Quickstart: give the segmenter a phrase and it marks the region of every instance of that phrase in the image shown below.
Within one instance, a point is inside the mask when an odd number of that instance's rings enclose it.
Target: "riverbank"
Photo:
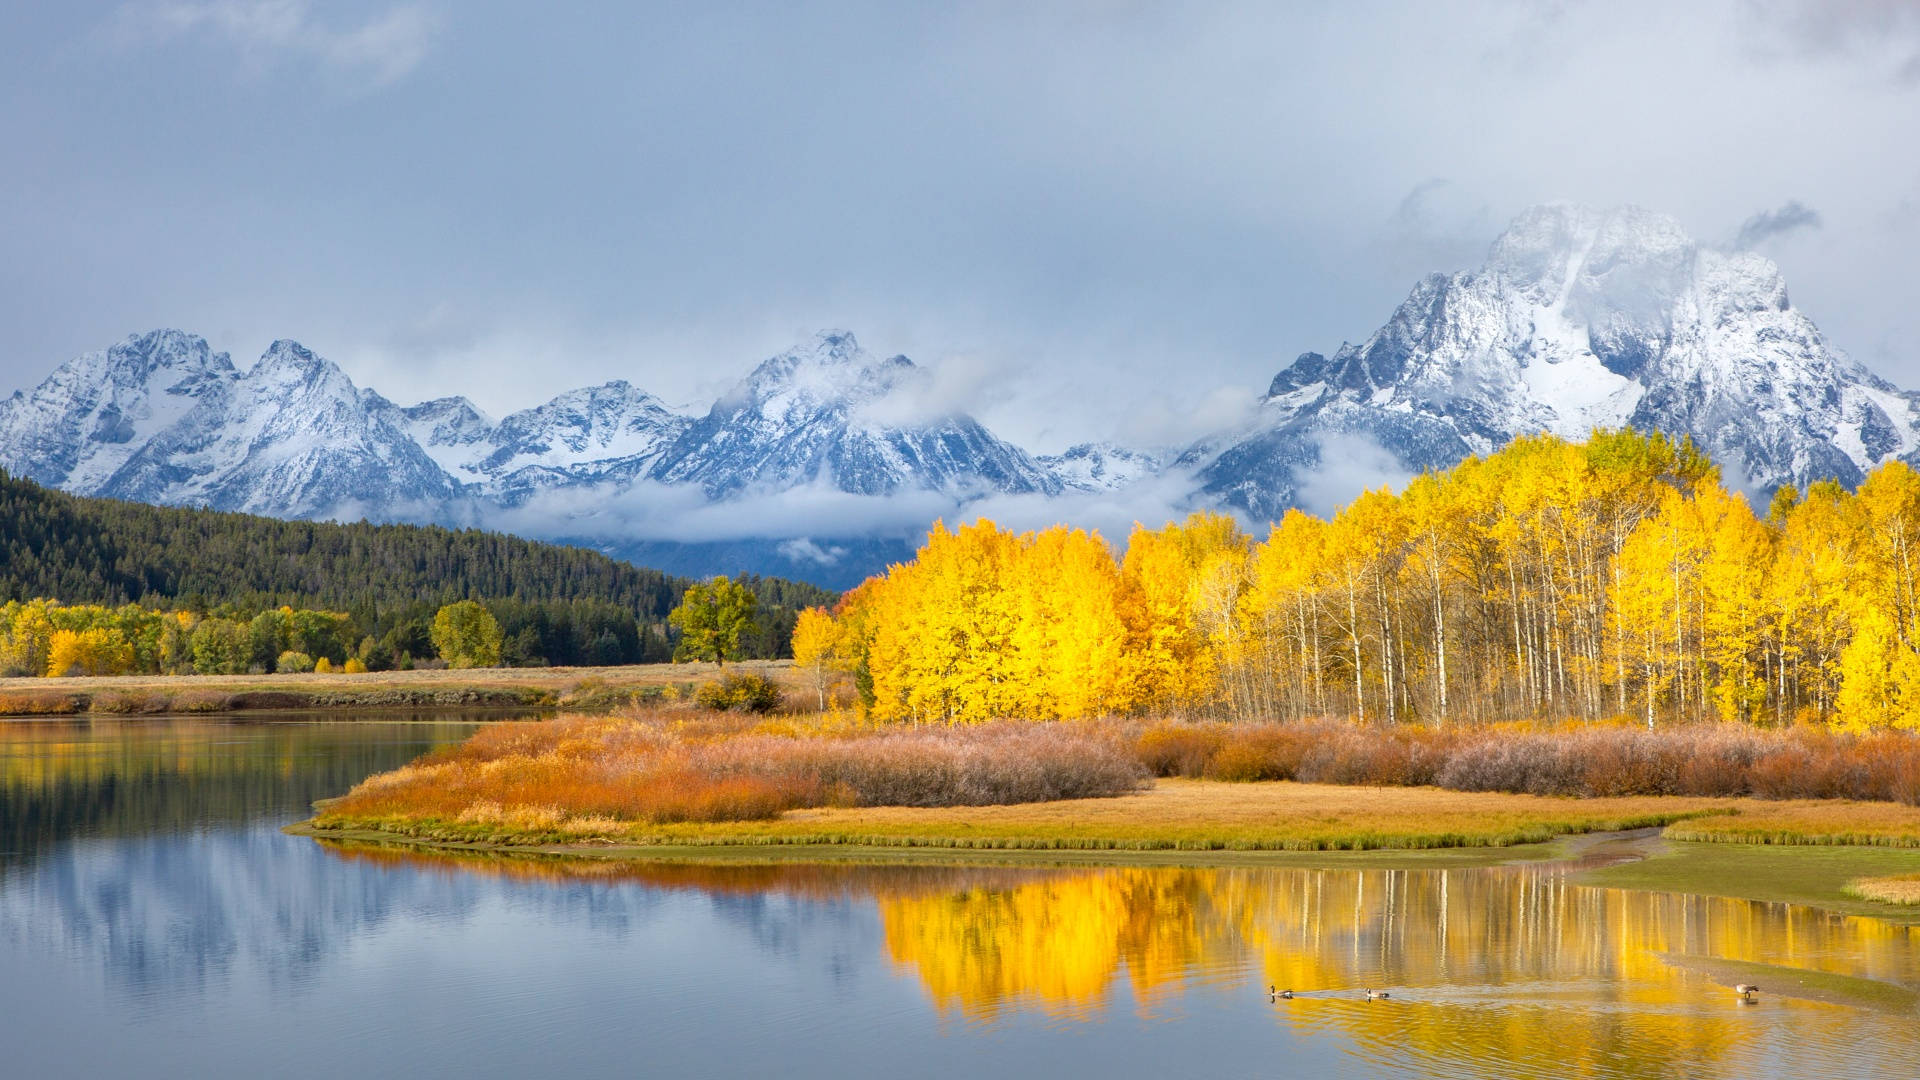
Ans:
[[[1877,902],[1849,890],[1855,881],[1920,872],[1920,809],[1897,804],[1741,798],[1638,797],[1578,799],[1435,789],[1163,779],[1147,790],[1111,797],[994,806],[814,808],[791,810],[772,820],[661,824],[527,818],[474,821],[354,817],[327,809],[287,831],[323,840],[463,855],[494,853],[595,861],[768,860],[1091,862],[1148,865],[1292,865],[1427,868],[1573,858],[1627,830],[1648,830],[1631,850],[1577,872],[1576,881],[1600,886],[1803,904],[1920,925],[1920,908]]]
[[[1573,884],[1793,904],[1920,927],[1920,907],[1875,901],[1859,894],[1855,882],[1920,874],[1920,848],[1790,846],[1672,840],[1657,824],[1627,831],[1606,828],[1674,814],[1702,814],[1681,823],[1714,821],[1751,808],[1743,805],[1696,807],[1589,806],[1592,816],[1558,818],[1565,831],[1549,839],[1497,844],[1491,829],[1466,846],[1357,846],[1367,842],[1391,842],[1391,823],[1410,825],[1419,813],[1521,815],[1534,808],[1520,803],[1447,806],[1429,797],[1458,794],[1429,790],[1383,792],[1302,785],[1165,781],[1152,792],[1109,800],[1077,800],[1074,807],[1094,810],[1075,834],[1040,835],[1050,820],[1066,816],[1062,806],[967,808],[888,816],[896,826],[919,818],[922,832],[876,831],[870,818],[865,836],[825,828],[858,812],[799,812],[786,829],[756,834],[736,828],[675,829],[644,840],[603,839],[520,843],[310,821],[285,828],[347,854],[380,853],[557,877],[601,878],[626,866],[674,864],[744,866],[793,864],[1075,867],[1119,866],[1211,868],[1275,867],[1422,871],[1540,863],[1563,863]],[[1178,829],[1194,828],[1200,808],[1236,794],[1250,797],[1241,813],[1220,808],[1213,821],[1281,807],[1314,807],[1325,816],[1313,829],[1350,827],[1367,818],[1369,795],[1413,795],[1379,817],[1343,834],[1321,833],[1328,847],[1226,847],[1172,832],[1146,837],[1136,828],[1126,833],[1097,825],[1145,818],[1150,811],[1185,807]],[[960,833],[997,817],[997,836]],[[1409,828],[1398,836],[1411,842],[1432,835]],[[936,814],[946,816],[945,830],[925,830]],[[1023,836],[1006,826],[1024,820]]]
[[[0,718],[62,716],[193,715],[295,710],[306,711],[518,707],[593,712],[683,699],[722,672],[710,664],[652,664],[614,667],[452,669],[340,674],[270,674],[235,676],[138,676],[0,679]],[[748,671],[785,681],[792,665],[786,661],[746,661],[726,667],[725,672]]]

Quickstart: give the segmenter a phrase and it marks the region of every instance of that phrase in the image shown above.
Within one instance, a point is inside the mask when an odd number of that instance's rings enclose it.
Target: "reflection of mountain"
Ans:
[[[242,829],[208,829],[187,835],[74,841],[43,857],[30,871],[0,877],[0,934],[58,940],[65,948],[96,956],[121,990],[134,995],[196,991],[238,969],[258,973],[273,984],[285,984],[398,913],[425,910],[457,915],[470,911],[489,885],[472,879],[408,875],[343,874],[333,861],[281,835],[274,824]]]

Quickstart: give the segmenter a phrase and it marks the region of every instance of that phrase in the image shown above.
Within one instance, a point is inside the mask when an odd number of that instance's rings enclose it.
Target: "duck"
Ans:
[[[1277,990],[1275,984],[1270,984],[1269,989],[1269,1000],[1292,999],[1295,993],[1290,989],[1284,990]]]
[[[1369,988],[1364,991],[1366,1000],[1370,1001],[1390,998],[1390,993],[1386,991],[1377,991]]]
[[[1754,993],[1759,992],[1760,988],[1758,985],[1750,984],[1739,984],[1734,988],[1737,995],[1744,1001],[1752,1002]]]

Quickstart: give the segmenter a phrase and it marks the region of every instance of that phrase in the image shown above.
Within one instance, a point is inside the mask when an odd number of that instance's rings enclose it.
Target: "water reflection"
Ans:
[[[289,714],[266,720],[133,719],[123,720],[0,720],[0,868],[78,837],[155,835],[214,824],[245,822],[267,814],[301,814],[317,799],[340,794],[371,773],[397,767],[427,749],[459,741],[473,731],[479,718],[393,714],[369,723],[336,723],[322,714]]]
[[[697,893],[728,910],[747,898],[794,897],[836,908],[864,899],[878,914],[887,962],[916,980],[937,1011],[986,1027],[1029,1012],[1068,1022],[1100,1022],[1121,1002],[1149,1021],[1186,1018],[1182,1000],[1196,994],[1250,995],[1271,982],[1298,992],[1272,1008],[1272,1022],[1302,1034],[1334,1034],[1362,1058],[1385,1069],[1468,1075],[1636,1076],[1664,1074],[1683,1061],[1688,1075],[1737,1077],[1795,1061],[1816,1062],[1826,1075],[1920,1075],[1920,1049],[1912,1030],[1920,978],[1920,929],[1788,905],[1595,889],[1574,885],[1565,868],[1525,866],[1440,870],[1091,868],[1085,869],[591,863],[511,857],[430,855],[350,845],[328,845],[343,859],[529,881],[601,883],[602,887]],[[1736,978],[1770,985],[1759,1006],[1742,1006],[1726,989]],[[1392,988],[1390,1001],[1365,1002],[1364,987]]]
[[[1581,888],[1562,867],[1397,870],[591,862],[477,855],[452,856],[294,839],[277,831],[312,801],[469,731],[471,724],[258,725],[127,723],[0,726],[0,895],[0,1033],[21,1075],[215,1075],[257,1055],[281,1074],[511,1075],[545,1071],[734,1074],[1081,1072],[1273,1071],[1275,1061],[1318,1075],[1595,1076],[1920,1076],[1920,930],[1788,906]],[[1736,1004],[1726,985],[1751,980],[1770,988],[1753,1007]],[[1293,1001],[1268,1003],[1268,982],[1300,992]],[[1391,989],[1391,1001],[1362,1001],[1364,986]]]

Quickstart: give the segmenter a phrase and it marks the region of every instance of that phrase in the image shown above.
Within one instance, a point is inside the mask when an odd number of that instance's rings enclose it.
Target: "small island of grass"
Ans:
[[[1856,741],[1708,727],[1653,733],[1621,726],[1532,733],[1378,729],[1345,724],[1238,725],[1125,721],[877,728],[830,715],[754,717],[693,706],[489,726],[465,742],[366,780],[295,829],[309,835],[437,847],[623,857],[762,849],[1148,854],[1497,850],[1582,834],[1667,827],[1668,855],[1641,863],[1645,886],[1786,898],[1864,912],[1881,896],[1842,889],[1853,878],[1920,870],[1920,808],[1882,799],[1767,798],[1767,752],[1791,753],[1814,771],[1862,752]],[[1761,858],[1790,846],[1846,846],[1846,860],[1794,862],[1792,887],[1770,893],[1752,858],[1735,871],[1717,861],[1713,881],[1691,881],[1680,852],[1736,846]],[[1723,766],[1744,759],[1753,775]]]

